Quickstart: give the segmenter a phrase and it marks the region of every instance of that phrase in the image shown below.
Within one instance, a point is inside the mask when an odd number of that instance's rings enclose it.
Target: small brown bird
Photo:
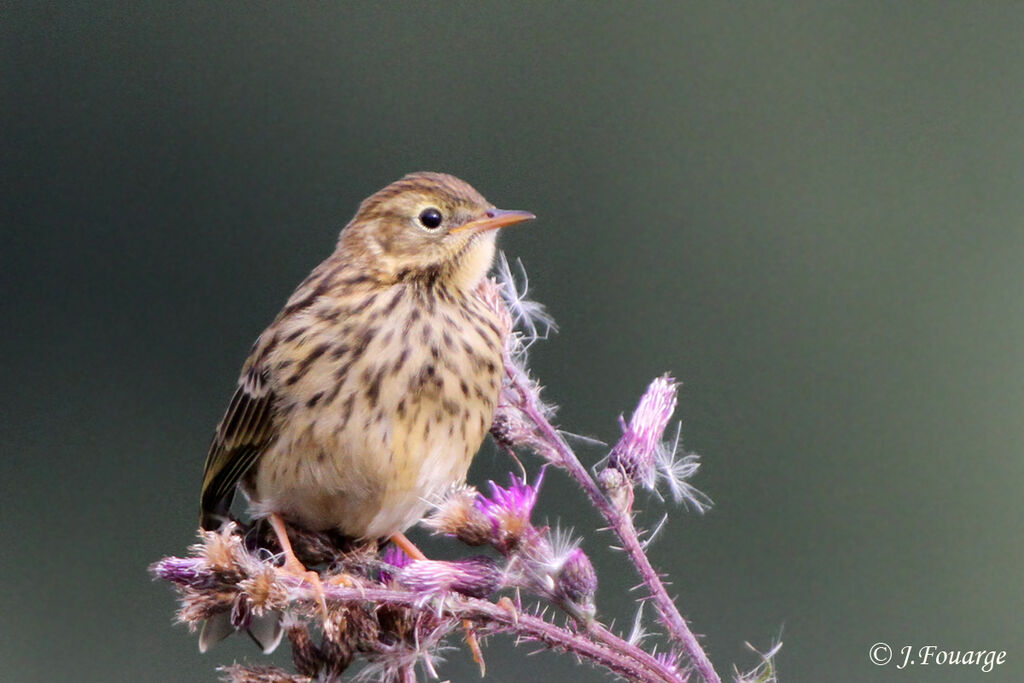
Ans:
[[[341,232],[334,252],[301,283],[282,311],[256,341],[242,369],[238,387],[218,427],[206,461],[201,500],[201,527],[216,530],[226,518],[237,485],[248,497],[252,515],[269,519],[285,552],[287,568],[306,573],[290,549],[283,520],[314,531],[333,530],[353,538],[405,540],[402,532],[422,518],[431,499],[463,479],[490,426],[502,379],[502,333],[497,315],[474,293],[493,262],[496,229],[534,218],[529,212],[497,210],[466,182],[449,175],[425,172],[408,175],[364,200],[354,218]],[[221,627],[201,638],[201,649],[227,634]]]

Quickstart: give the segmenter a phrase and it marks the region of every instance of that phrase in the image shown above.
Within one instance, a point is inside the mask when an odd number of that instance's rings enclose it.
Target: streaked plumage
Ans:
[[[240,484],[257,516],[275,514],[311,530],[333,529],[352,537],[380,538],[399,533],[420,519],[429,499],[463,478],[490,425],[501,381],[503,332],[499,318],[474,293],[492,263],[496,228],[533,217],[526,213],[498,211],[467,183],[445,174],[417,173],[395,182],[364,201],[352,221],[342,231],[335,250],[295,291],[280,314],[258,339],[244,365],[236,391],[221,422],[207,458],[202,497],[202,527],[217,528],[226,513],[236,487]],[[430,208],[441,214],[442,223],[432,229]]]

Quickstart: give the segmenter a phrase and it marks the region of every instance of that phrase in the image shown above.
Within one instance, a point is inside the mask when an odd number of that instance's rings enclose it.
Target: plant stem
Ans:
[[[512,607],[494,603],[487,600],[449,594],[438,595],[438,599],[426,598],[423,594],[383,587],[344,587],[327,583],[323,586],[324,596],[328,603],[363,605],[367,604],[401,606],[414,611],[426,611],[450,616],[453,620],[472,621],[485,630],[514,634],[521,639],[540,642],[551,648],[565,651],[604,667],[628,680],[646,683],[680,683],[683,679],[675,668],[657,659],[639,647],[624,640],[596,623],[586,631],[573,631],[556,625],[537,616],[520,612]],[[150,567],[154,575],[184,587],[200,591],[219,591],[224,579],[212,570],[202,557],[187,558],[165,558]],[[306,604],[311,614],[318,614],[318,596],[307,582],[293,575],[277,572],[276,579],[287,587],[290,601],[300,601]],[[237,590],[237,584],[231,583],[232,590]]]
[[[473,621],[483,626],[513,633],[520,637],[542,642],[551,647],[567,651],[605,667],[630,680],[658,683],[677,683],[681,679],[678,673],[638,647],[629,643],[596,624],[590,631],[598,640],[593,640],[584,634],[559,627],[537,616],[515,612],[487,600],[460,596],[454,599],[444,599],[438,609],[456,619]],[[348,588],[326,585],[324,589],[328,602],[389,604],[429,610],[435,607],[424,603],[423,595],[383,588]],[[296,587],[304,599],[312,601],[314,597],[306,585],[291,577],[282,577]]]
[[[519,408],[557,452],[561,459],[561,464],[578,483],[590,500],[591,504],[602,514],[620,539],[623,547],[649,591],[660,618],[670,634],[684,649],[705,683],[720,683],[720,679],[712,664],[669,595],[658,573],[654,570],[641,545],[632,517],[611,504],[569,445],[538,408],[525,387],[529,387],[529,380],[522,369],[513,363],[505,363],[512,385],[517,387],[522,399]]]

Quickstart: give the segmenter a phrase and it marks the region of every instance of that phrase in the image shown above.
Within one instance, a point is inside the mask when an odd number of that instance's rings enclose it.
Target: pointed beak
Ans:
[[[470,230],[474,233],[480,233],[490,231],[522,222],[535,219],[535,215],[527,211],[510,210],[490,209],[480,218],[468,222],[451,230],[450,233],[457,233]]]

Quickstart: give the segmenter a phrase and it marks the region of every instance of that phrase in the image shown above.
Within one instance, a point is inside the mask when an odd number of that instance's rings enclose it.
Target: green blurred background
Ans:
[[[202,657],[184,628],[172,625],[173,593],[148,579],[147,564],[192,542],[204,452],[250,343],[309,269],[325,256],[361,198],[410,170],[444,170],[466,178],[499,206],[533,210],[540,220],[503,236],[503,247],[528,266],[533,296],[548,304],[563,332],[533,349],[533,365],[566,428],[609,441],[650,378],[669,369],[684,382],[680,406],[686,445],[705,457],[697,483],[717,504],[705,517],[675,513],[652,553],[722,674],[755,663],[744,640],[766,649],[782,631],[781,676],[788,681],[1024,681],[1024,506],[1020,492],[1024,471],[1024,297],[1024,7],[994,3],[618,4],[609,3],[304,5],[4,2],[0,7],[3,338],[0,679],[7,680],[214,680],[218,664],[263,658],[241,637]],[[549,476],[540,514],[584,530],[601,574],[600,615],[625,627],[633,618],[633,576],[565,476]],[[881,669],[867,660],[874,642],[1009,651],[1006,665],[987,675],[973,668]],[[555,655],[528,656],[499,637],[488,650],[490,680],[603,679],[602,674]],[[504,474],[510,463],[488,447],[470,475],[476,483]],[[456,652],[442,673],[456,681],[475,678],[469,656]],[[649,502],[643,520],[658,520],[661,505]]]

